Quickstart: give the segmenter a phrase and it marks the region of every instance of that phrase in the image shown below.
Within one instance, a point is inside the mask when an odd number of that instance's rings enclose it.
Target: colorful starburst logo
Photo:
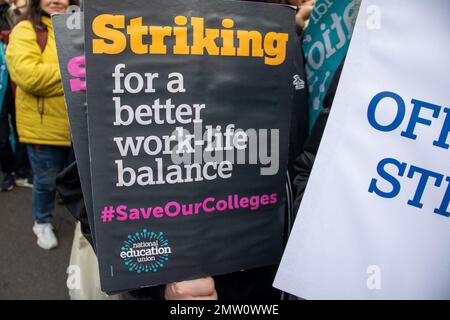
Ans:
[[[163,232],[150,232],[145,229],[143,231],[128,235],[127,240],[124,241],[121,248],[120,256],[123,260],[125,267],[131,272],[143,273],[156,272],[166,264],[169,259],[169,256],[172,252],[169,242],[165,237]]]

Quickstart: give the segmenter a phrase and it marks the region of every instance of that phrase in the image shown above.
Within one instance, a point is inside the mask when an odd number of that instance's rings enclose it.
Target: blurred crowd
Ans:
[[[50,15],[65,12],[69,4],[79,4],[77,1],[28,0],[18,1],[3,1],[1,9],[2,42],[3,46],[2,58],[8,78],[3,78],[2,85],[5,89],[3,97],[0,132],[1,136],[1,165],[4,176],[1,187],[2,191],[10,191],[15,186],[25,186],[32,187],[32,207],[35,222],[33,228],[39,246],[44,249],[54,249],[58,244],[51,221],[55,203],[56,187],[56,175],[72,160],[70,133],[59,70],[54,37]]]
[[[9,35],[13,27],[21,21],[26,15],[28,5],[27,0],[0,0],[0,34],[2,42],[1,55],[1,65],[2,75],[0,93],[1,104],[0,125],[0,166],[3,172],[3,179],[0,185],[1,191],[11,191],[16,186],[22,186],[32,187],[32,177],[27,153],[25,145],[19,142],[16,124],[16,117],[14,88],[12,83],[8,78],[8,71],[5,58],[6,45],[9,39]]]

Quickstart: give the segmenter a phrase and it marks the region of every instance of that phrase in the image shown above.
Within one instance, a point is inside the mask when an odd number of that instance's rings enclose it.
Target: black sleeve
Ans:
[[[293,164],[295,175],[293,182],[294,188],[296,191],[294,202],[294,212],[296,213],[298,210],[308,181],[320,143],[326,123],[327,122],[330,109],[323,109],[319,115],[316,121],[310,136],[306,143],[303,151]]]
[[[57,176],[56,183],[57,190],[66,207],[75,219],[80,222],[82,234],[85,236],[95,251],[96,250],[92,235],[90,226],[89,226],[87,213],[83,197],[77,166],[76,162],[73,162]]]
[[[302,38],[298,37],[296,46],[296,53],[294,61],[294,72],[290,82],[294,87],[291,111],[290,138],[289,136],[289,149],[288,166],[291,179],[293,178],[293,161],[299,156],[303,150],[304,144],[308,136],[309,130],[309,114],[308,95],[309,95],[306,83],[305,63],[302,48]]]
[[[335,73],[329,88],[323,102],[323,108],[313,127],[312,131],[305,145],[303,152],[296,159],[293,164],[294,175],[295,175],[293,182],[293,187],[295,191],[294,206],[295,214],[298,210],[315,160],[323,134],[334,99],[337,89],[345,60],[345,56]]]

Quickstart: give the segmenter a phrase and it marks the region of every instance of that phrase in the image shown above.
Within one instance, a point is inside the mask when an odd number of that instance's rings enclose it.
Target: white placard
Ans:
[[[332,109],[310,180],[274,284],[277,288],[307,299],[450,299],[450,220],[449,216],[450,177],[450,53],[450,0],[364,0],[362,6]]]

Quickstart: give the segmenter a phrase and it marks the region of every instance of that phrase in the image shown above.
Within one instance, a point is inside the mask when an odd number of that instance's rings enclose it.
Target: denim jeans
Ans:
[[[34,176],[33,180],[32,203],[33,214],[37,223],[47,223],[51,222],[55,203],[56,187],[56,177],[64,168],[67,164],[70,153],[70,147],[60,147],[41,145],[28,144],[27,146],[29,159],[30,161]]]

